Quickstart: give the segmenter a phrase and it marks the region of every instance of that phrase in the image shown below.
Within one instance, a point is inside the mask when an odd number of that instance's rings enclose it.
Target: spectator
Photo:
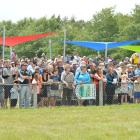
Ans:
[[[19,95],[19,86],[17,85],[18,83],[18,81],[14,81],[14,83],[13,87],[10,91],[11,95],[11,99],[10,106],[11,108],[15,108],[16,107]]]
[[[35,67],[32,61],[29,60],[27,70],[33,75],[35,71]]]
[[[11,54],[10,58],[11,56],[11,62],[16,62],[17,56],[15,50],[12,50]]]
[[[107,72],[106,71],[104,62],[100,62],[99,65],[99,66],[102,70],[103,71],[103,75],[106,75]]]
[[[39,74],[41,74],[42,76],[43,71],[42,64],[42,60],[39,61],[37,66],[39,67]]]
[[[64,70],[63,66],[63,62],[61,58],[57,60],[58,71],[60,78],[61,76],[61,75]]]
[[[136,103],[140,103],[140,76],[137,76],[137,77],[134,83],[134,102]]]
[[[115,73],[114,72],[113,68],[111,66],[110,68],[109,66],[108,71],[106,75],[106,81],[107,79],[106,88],[107,100],[107,104],[109,104],[109,105],[113,103],[113,97],[115,93],[115,85],[117,81],[117,77]]]
[[[8,108],[8,98],[10,101],[11,92],[10,94],[11,87],[12,89],[13,80],[11,68],[10,63],[9,61],[5,61],[4,64],[2,75],[4,79],[5,86],[4,87],[4,107],[7,108]]]
[[[97,69],[95,65],[91,65],[90,68],[89,70],[88,68],[88,71],[90,75],[92,81],[94,84],[94,78],[97,71]]]
[[[132,102],[133,94],[132,96],[133,90],[133,82],[134,82],[136,78],[135,79],[135,74],[133,66],[130,64],[128,64],[127,66],[128,70],[127,68],[128,80],[128,95],[129,93],[128,100],[130,102]]]
[[[135,70],[135,76],[140,76],[140,62],[139,64],[138,62],[137,67]]]
[[[30,100],[31,96],[30,92],[30,88],[29,84],[31,83],[32,75],[31,74],[27,69],[27,63],[23,62],[25,63],[22,63],[20,73],[19,71],[19,76],[18,80],[19,80],[21,85],[20,98],[20,105],[21,109],[23,107],[29,107],[30,105]]]
[[[35,90],[35,92],[33,92],[33,97],[32,95],[33,101],[33,106],[36,107],[37,107],[37,103],[38,104],[40,105],[41,97],[42,81],[42,75],[39,74],[39,69],[36,69],[34,74],[33,77],[32,83],[33,85],[33,90]]]
[[[49,86],[47,84],[50,74],[49,75],[48,69],[44,69],[43,71],[42,78],[42,83],[43,81],[42,87],[41,100],[41,104],[40,104],[43,108],[43,106],[47,106],[48,104],[48,90]]]
[[[124,102],[125,100],[125,104],[127,102],[128,92],[128,75],[127,70],[125,65],[123,65],[125,64],[121,65],[120,73],[119,77],[120,75],[119,80],[119,84],[121,85],[120,89],[121,89],[119,94],[118,95],[118,100],[120,104]]]
[[[75,83],[78,85],[80,85],[80,91],[82,92],[79,93],[82,97],[84,93],[83,91],[83,88],[84,84],[90,84],[91,81],[89,73],[87,71],[87,66],[84,64],[82,64],[80,68],[80,71],[77,71],[75,75]],[[87,104],[86,100],[79,100],[79,104],[82,105],[82,104],[86,105]]]
[[[59,79],[59,74],[57,69],[56,68],[51,76],[50,74],[50,80],[52,81],[50,90],[48,96],[49,100],[48,98],[48,103],[50,107],[53,106],[57,105],[56,104],[56,97],[60,97],[59,89],[59,85],[60,79],[59,81],[60,77]]]
[[[86,65],[82,64],[84,65],[81,65],[80,69],[82,70],[77,72],[76,71],[75,78],[76,84],[89,84],[91,82],[89,72],[88,74]]]
[[[63,105],[71,105],[72,96],[73,92],[74,82],[74,75],[71,71],[70,73],[71,69],[71,68],[69,64],[66,64],[64,67],[64,71],[62,73],[61,77],[61,81],[62,81],[64,85],[63,90],[63,100],[62,98]]]
[[[71,68],[71,72],[75,75],[77,67],[77,61],[75,60],[73,60]]]
[[[127,103],[128,93],[128,78],[127,74],[122,74],[120,78],[121,80],[121,92],[120,96],[121,94],[120,98],[120,102],[122,105],[123,102]]]
[[[131,81],[135,81],[135,74],[133,66],[130,64],[127,65],[127,69],[128,79]]]
[[[75,74],[78,73],[82,72],[81,71],[81,66],[86,66],[87,68],[87,65],[85,61],[81,61],[80,64],[80,65],[76,70]]]
[[[91,74],[91,78],[93,79],[93,82],[96,86],[96,105],[99,105],[99,82],[101,79],[104,83],[105,81],[105,77],[104,77],[102,68],[98,67],[95,74],[93,74],[95,75]]]

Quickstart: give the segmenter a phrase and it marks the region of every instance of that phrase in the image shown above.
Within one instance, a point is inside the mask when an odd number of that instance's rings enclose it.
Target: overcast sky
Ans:
[[[25,17],[29,17],[38,18],[44,16],[49,17],[53,15],[53,14],[58,15],[62,16],[60,17],[65,17],[65,16],[69,18],[73,16],[76,17],[77,20],[81,19],[88,20],[92,18],[92,15],[99,11],[103,8],[111,7],[112,6],[116,6],[116,12],[128,13],[129,14],[135,6],[135,4],[140,4],[140,0],[0,0],[0,20],[11,20],[15,22],[18,20],[22,19]]]

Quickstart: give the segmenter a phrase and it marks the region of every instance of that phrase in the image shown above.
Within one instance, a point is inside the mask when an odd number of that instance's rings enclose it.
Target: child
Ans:
[[[19,88],[17,84],[18,84],[18,81],[14,81],[14,83],[13,87],[10,91],[11,95],[11,99],[10,106],[11,108],[15,108],[17,104],[18,97],[19,93]]]
[[[140,76],[138,76],[134,82],[134,102],[136,103],[140,103]]]
[[[127,103],[128,89],[128,79],[127,74],[122,74],[121,77],[121,102],[122,104],[125,100],[125,103]]]
[[[32,82],[32,86],[33,100],[33,106],[36,107],[37,107],[37,103],[39,103],[39,97],[41,92],[42,84],[42,78],[39,74],[38,71],[35,71],[34,77]]]

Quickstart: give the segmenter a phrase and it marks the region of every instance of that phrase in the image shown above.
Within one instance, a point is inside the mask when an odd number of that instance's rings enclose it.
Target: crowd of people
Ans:
[[[134,65],[131,63],[129,58],[126,58],[122,61],[118,63],[110,57],[105,61],[102,57],[90,58],[85,56],[81,57],[77,55],[67,57],[67,60],[64,61],[63,57],[59,56],[51,60],[46,58],[43,54],[41,58],[36,57],[31,59],[27,58],[17,59],[15,57],[11,60],[0,61],[0,101],[1,107],[7,108],[9,103],[11,108],[16,107],[18,103],[20,108],[34,106],[34,107],[55,106],[58,98],[61,98],[62,102],[60,103],[63,105],[72,105],[72,99],[76,85],[91,84],[96,84],[96,97],[95,104],[99,106],[99,81],[103,81],[103,86],[104,104],[113,104],[114,98],[115,96],[117,99],[117,103],[122,104],[123,102],[128,103],[133,102],[140,103],[140,63]]]

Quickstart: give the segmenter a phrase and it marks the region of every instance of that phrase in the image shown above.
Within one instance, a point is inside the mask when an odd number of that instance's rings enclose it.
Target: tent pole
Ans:
[[[4,63],[5,55],[5,25],[3,28],[3,41],[2,45],[3,43],[2,52],[2,58]]]
[[[65,63],[66,53],[66,29],[64,29],[64,42],[63,55],[63,60]]]
[[[11,61],[12,51],[12,47],[10,45],[10,59]]]
[[[52,61],[52,42],[50,38],[49,43],[50,54],[50,58]]]
[[[98,51],[98,58],[100,54],[100,51]]]
[[[106,42],[105,47],[105,61],[107,64],[107,58],[108,48],[108,44]]]

